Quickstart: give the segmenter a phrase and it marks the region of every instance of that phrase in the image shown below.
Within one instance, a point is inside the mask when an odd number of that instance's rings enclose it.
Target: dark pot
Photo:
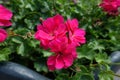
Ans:
[[[110,58],[113,63],[120,63],[120,51],[116,51],[114,52],[110,55]],[[114,72],[116,72],[120,69],[120,65],[112,65],[111,68]]]
[[[51,80],[49,79],[44,76],[43,76],[32,70],[27,68],[27,67],[21,65],[16,63],[10,62],[0,62],[0,80]]]
[[[110,55],[110,58],[113,63],[120,63],[120,51],[116,51],[114,52]],[[111,68],[116,74],[120,74],[120,65],[112,65]],[[117,77],[115,76],[114,80],[120,80],[120,77]]]

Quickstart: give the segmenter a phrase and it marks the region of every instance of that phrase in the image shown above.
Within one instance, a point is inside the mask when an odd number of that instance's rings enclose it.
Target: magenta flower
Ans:
[[[110,15],[118,15],[119,14],[119,10],[118,9],[120,6],[120,0],[102,0],[102,3],[100,5],[103,9],[105,11]]]
[[[62,37],[65,36],[66,32],[66,27],[64,23],[63,25],[64,21],[64,20],[62,16],[58,15],[55,16],[50,18],[47,18],[47,19],[43,21],[42,26],[40,23],[37,27],[38,31],[35,33],[35,37],[36,39],[41,41],[41,43],[42,47],[47,48],[49,44],[49,42],[50,42],[56,38],[58,37]]]
[[[82,29],[78,28],[78,23],[77,19],[72,19],[74,20],[68,20],[67,19],[66,24],[69,34],[69,39],[70,43],[71,43],[77,46],[81,46],[80,45],[85,43],[86,42],[85,35],[85,31]]]
[[[40,45],[45,49],[49,49],[54,55],[49,56],[47,62],[47,63],[49,70],[61,69],[70,67],[73,63],[73,62],[77,57],[76,47],[82,45],[80,44],[84,44],[86,42],[85,35],[85,31],[81,29],[78,27],[78,23],[77,19],[69,20],[67,20],[65,24],[63,17],[59,15],[54,15],[56,16],[48,18],[41,23],[43,24],[39,24],[37,27],[37,32],[35,34],[35,38],[40,41]]]
[[[55,40],[51,42],[50,47],[51,51],[54,52],[54,55],[50,56],[47,61],[47,63],[49,70],[53,70],[58,69],[67,68],[71,66],[75,58],[76,60],[77,57],[76,50],[75,46],[73,46],[68,44],[68,40],[65,36],[64,38],[58,39]]]
[[[4,41],[7,37],[7,33],[4,29],[0,29],[0,43]]]
[[[0,26],[11,26],[13,24],[10,22],[11,16],[12,18],[12,12],[4,7],[5,6],[0,5]]]

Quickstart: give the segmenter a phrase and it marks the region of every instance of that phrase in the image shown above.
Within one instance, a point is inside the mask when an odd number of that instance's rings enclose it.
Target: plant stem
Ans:
[[[111,65],[120,65],[120,63],[108,63]]]
[[[111,74],[115,76],[120,77],[120,75],[116,74]]]
[[[77,71],[70,67],[69,69],[75,72],[77,72]]]
[[[113,73],[115,72],[111,72],[103,71],[106,73],[110,74],[114,76],[120,77],[120,75]]]

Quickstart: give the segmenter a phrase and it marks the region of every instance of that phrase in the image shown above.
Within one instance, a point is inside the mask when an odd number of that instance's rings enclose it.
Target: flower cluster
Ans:
[[[102,3],[100,5],[103,9],[105,11],[110,15],[118,15],[120,12],[119,13],[120,4],[120,0],[102,0]]]
[[[10,21],[10,20],[12,16],[12,12],[4,7],[5,6],[0,5],[0,26],[11,26],[12,24]],[[7,37],[7,32],[3,29],[0,28],[0,42],[3,42]]]
[[[47,63],[49,70],[53,70],[58,69],[67,68],[71,66],[73,62],[77,57],[76,47],[80,46],[80,45],[85,43],[86,41],[85,36],[85,32],[84,30],[79,28],[78,26],[78,22],[77,19],[74,19],[70,20],[70,19],[65,22],[64,23],[64,18],[60,15],[58,14],[52,17],[48,18],[42,22],[42,24],[37,25],[37,32],[35,34],[35,38],[40,41],[40,45],[45,49],[50,49],[50,51],[54,53],[54,54],[48,57]]]

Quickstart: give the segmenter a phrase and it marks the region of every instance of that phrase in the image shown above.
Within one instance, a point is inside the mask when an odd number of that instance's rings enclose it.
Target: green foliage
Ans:
[[[9,56],[11,52],[9,48],[4,48],[0,49],[0,61],[4,61],[9,60]]]
[[[86,58],[90,60],[93,60],[95,55],[95,51],[92,49],[88,47],[86,46],[88,45],[84,45],[81,47],[79,47],[77,51],[78,51],[78,58]]]
[[[91,80],[94,80],[93,76],[93,72],[92,74],[91,71],[86,68],[85,66],[81,65],[79,65],[80,69],[80,71],[75,74],[71,79],[71,80],[75,79],[76,80],[89,80],[87,79]],[[78,68],[78,65],[77,66]]]
[[[94,71],[97,69],[99,73],[99,80],[113,80],[113,76],[114,74],[110,69],[110,65],[111,63],[108,56],[112,52],[118,50],[120,50],[120,21],[120,15],[118,16],[107,16],[105,12],[103,12],[99,6],[98,6],[101,1],[102,0],[75,0],[78,2],[74,4],[73,0],[9,0],[6,2],[0,1],[0,3],[7,7],[12,11],[14,15],[12,19],[12,21],[13,25],[7,29],[9,35],[8,39],[4,42],[0,44],[0,61],[12,61],[17,62],[37,71],[44,75],[48,77],[50,77],[46,75],[52,74],[53,76],[49,78],[51,78],[57,80],[94,80]],[[34,34],[36,30],[36,25],[40,23],[39,18],[45,19],[54,15],[58,13],[65,17],[65,19],[72,18],[76,18],[79,20],[80,26],[78,26],[86,30],[86,35],[87,41],[85,45],[81,45],[77,50],[78,54],[78,58],[70,68],[64,70],[54,71],[52,72],[47,69],[46,63],[47,59],[45,59],[53,53],[51,53],[42,49],[39,44],[40,44],[39,41],[35,40],[34,38]]]
[[[104,53],[100,53],[95,55],[96,62],[101,63],[103,62],[110,63],[110,61],[107,56],[108,55]]]
[[[99,75],[99,79],[102,80],[115,80],[113,79],[114,75],[113,77],[113,72],[111,71],[101,71]]]
[[[40,62],[35,62],[34,65],[34,69],[35,67],[36,71],[40,72],[41,71],[48,72],[48,70],[45,64],[46,63]]]

